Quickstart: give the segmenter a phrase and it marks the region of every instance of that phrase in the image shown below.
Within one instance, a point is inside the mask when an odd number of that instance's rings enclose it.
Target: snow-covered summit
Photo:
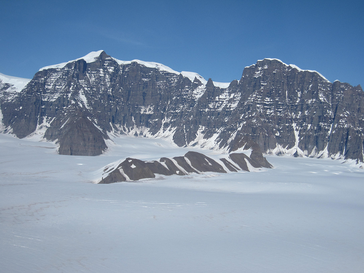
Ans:
[[[169,67],[159,63],[153,62],[148,62],[136,59],[129,61],[124,61],[113,58],[119,65],[127,65],[132,63],[135,62],[144,66],[151,68],[153,68],[170,73],[175,73],[179,74],[180,73],[174,70]]]
[[[82,59],[86,61],[86,63],[90,63],[95,62],[98,57],[102,54],[103,50],[98,50],[100,51],[93,51],[89,53],[80,59]]]
[[[151,68],[157,69],[165,72],[179,75],[180,74],[185,77],[189,78],[192,82],[196,77],[200,81],[205,85],[208,81],[202,77],[202,76],[195,72],[184,71],[180,72],[176,71],[169,67],[160,63],[154,62],[149,62],[136,59],[129,61],[125,61],[117,59],[112,57],[119,65],[127,65],[135,62],[146,67]],[[57,69],[65,67],[69,63],[83,59],[87,63],[91,63],[95,61],[101,55],[104,50],[99,50],[97,51],[93,51],[82,57],[74,60],[70,60],[70,61],[57,64],[43,67],[39,71],[50,69]],[[213,82],[216,87],[224,88],[228,87],[230,83]]]
[[[281,60],[276,58],[265,58],[260,60],[259,61],[258,59],[257,64],[260,62],[264,62],[265,60],[272,61],[277,61],[284,65],[285,66],[290,67],[290,68],[298,70],[300,72],[305,72],[305,71],[318,74],[321,77],[325,80],[330,83],[330,81],[320,73],[318,71],[312,70],[302,69],[296,65],[292,64],[287,64]],[[252,65],[245,67],[247,68],[253,66],[257,65],[256,64],[252,64]]]
[[[86,61],[87,63],[91,63],[95,61],[100,55],[103,51],[104,50],[100,50],[98,51],[93,51],[82,57],[74,60],[70,60],[70,61],[57,64],[46,66],[41,68],[39,71],[50,69],[57,69],[65,67],[68,63],[74,62],[82,59]]]
[[[31,79],[22,78],[5,75],[1,73],[0,74],[0,82],[5,83],[3,84],[7,83],[13,86],[14,91],[19,92],[29,83]]]
[[[205,85],[207,82],[207,80],[197,73],[195,72],[186,71],[178,72],[167,66],[159,63],[153,62],[148,62],[135,59],[131,61],[122,61],[114,58],[114,60],[118,62],[118,64],[123,65],[129,64],[135,62],[136,62],[147,67],[152,68],[158,69],[158,70],[179,75],[180,74],[185,77],[189,78],[192,82],[197,78],[201,83]],[[222,88],[226,88],[228,87],[230,83],[214,82],[214,86]]]

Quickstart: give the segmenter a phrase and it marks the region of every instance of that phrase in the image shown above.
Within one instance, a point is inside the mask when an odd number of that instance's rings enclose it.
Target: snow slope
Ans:
[[[3,83],[8,83],[12,85],[14,90],[13,91],[19,92],[29,83],[30,79],[21,78],[17,77],[10,76],[0,73],[0,84]]]
[[[364,182],[364,171],[348,163],[333,160],[284,157],[271,157],[267,158],[276,168],[253,173],[208,174],[183,177],[172,176],[132,183],[119,183],[107,185],[92,184],[91,180],[98,176],[101,168],[107,164],[129,156],[146,160],[184,154],[186,149],[177,147],[160,139],[149,139],[125,137],[117,138],[106,154],[96,157],[66,156],[57,155],[55,144],[27,139],[20,140],[8,135],[0,135],[0,267],[2,272],[121,272],[125,273],[162,272],[184,273],[189,272],[240,272],[362,272],[364,265]],[[202,151],[208,156],[219,157],[215,152]]]

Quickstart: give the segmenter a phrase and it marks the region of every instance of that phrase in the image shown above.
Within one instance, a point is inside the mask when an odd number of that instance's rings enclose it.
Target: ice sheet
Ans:
[[[161,272],[175,273],[196,272],[299,272],[361,272],[364,267],[364,171],[348,163],[326,159],[316,159],[285,157],[267,157],[276,168],[253,173],[246,172],[222,174],[207,173],[202,175],[161,177],[138,182],[97,185],[90,182],[103,166],[126,157],[134,157],[142,159],[155,159],[165,155],[170,157],[183,155],[187,150],[160,139],[149,139],[125,137],[118,138],[106,154],[97,157],[65,156],[57,155],[55,145],[51,143],[17,139],[8,135],[0,135],[0,267],[2,272]],[[204,151],[206,155],[215,158],[220,156],[215,152]]]

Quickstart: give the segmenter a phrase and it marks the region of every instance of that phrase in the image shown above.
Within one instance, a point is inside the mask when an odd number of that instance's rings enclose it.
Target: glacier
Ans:
[[[254,173],[244,172],[220,174],[210,173],[199,175],[160,177],[133,182],[100,185],[92,183],[102,172],[105,165],[127,157],[134,157],[147,160],[162,156],[171,157],[182,154],[189,150],[201,151],[212,158],[221,157],[221,153],[192,147],[182,148],[165,139],[152,139],[123,136],[109,139],[108,152],[96,157],[57,155],[55,143],[40,141],[32,138],[18,139],[10,135],[0,134],[0,266],[3,272],[122,272],[130,273],[162,272],[223,272],[314,272],[362,272],[364,265],[364,213],[364,170],[355,166],[355,162],[348,160],[344,163],[340,160],[266,156],[275,168],[258,170]]]

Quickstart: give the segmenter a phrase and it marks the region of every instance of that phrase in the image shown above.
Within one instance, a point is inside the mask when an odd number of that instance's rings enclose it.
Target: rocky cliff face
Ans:
[[[287,65],[276,59],[264,59],[244,69],[242,77],[225,86],[203,78],[193,73],[179,73],[159,64],[138,61],[124,62],[115,59],[100,51],[63,65],[49,67],[39,71],[23,90],[14,97],[0,101],[4,126],[20,138],[27,136],[40,128],[46,128],[44,137],[49,140],[57,140],[60,146],[59,151],[64,154],[98,155],[106,149],[105,141],[112,132],[152,137],[171,136],[176,144],[180,146],[195,145],[232,152],[241,148],[248,149],[257,145],[262,152],[278,154],[289,153],[296,156],[348,158],[363,162],[364,122],[364,94],[361,87],[335,81],[331,83],[318,73],[313,71],[302,70],[292,65]]]
[[[0,73],[0,132],[2,132],[6,131],[6,127],[5,129],[2,122],[2,116],[1,105],[5,102],[9,102],[13,100],[18,94],[30,81],[30,79],[27,79],[9,76]],[[12,128],[8,128],[8,130],[11,129]]]
[[[291,149],[295,155],[320,156],[342,156],[363,161],[363,136],[364,114],[363,110],[364,94],[360,86],[354,87],[337,81],[332,84],[316,72],[302,71],[293,66],[283,65],[275,60],[265,60],[244,70],[241,82],[247,82],[241,89],[252,91],[247,99],[247,105],[251,104],[254,110],[256,123],[261,125],[261,131],[259,139],[255,133],[253,139],[257,141],[264,151],[285,152]],[[244,78],[252,79],[245,81]],[[245,128],[245,132],[250,130]]]

